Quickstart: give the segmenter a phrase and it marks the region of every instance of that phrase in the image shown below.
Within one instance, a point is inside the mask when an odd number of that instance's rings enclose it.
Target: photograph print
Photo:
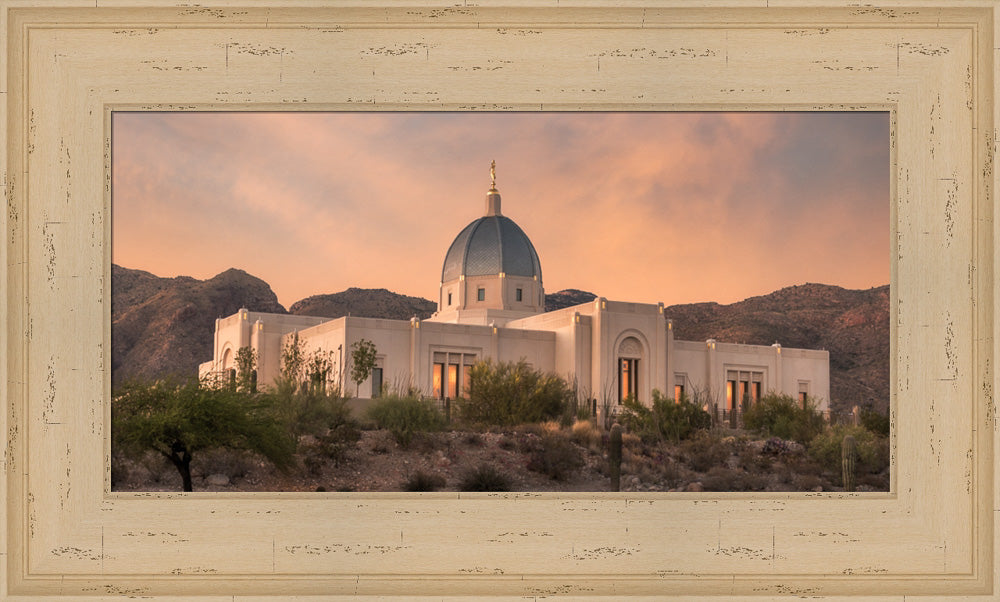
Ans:
[[[883,112],[634,112],[628,113],[462,112],[114,112],[112,118],[112,490],[121,491],[478,492],[482,491],[581,492],[883,492],[889,489],[890,114]]]

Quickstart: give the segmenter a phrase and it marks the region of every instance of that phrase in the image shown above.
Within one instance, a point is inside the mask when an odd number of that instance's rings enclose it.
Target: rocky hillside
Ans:
[[[675,338],[700,341],[713,338],[719,341],[766,345],[778,342],[786,347],[825,349],[830,352],[831,394],[834,409],[845,410],[856,404],[872,404],[881,409],[887,408],[889,395],[889,285],[865,290],[850,290],[822,284],[806,284],[785,288],[772,293],[728,305],[709,303],[677,305],[666,308],[667,316],[674,320]]]
[[[290,314],[335,318],[348,315],[363,317],[390,319],[408,319],[414,316],[424,319],[430,317],[437,309],[436,302],[421,298],[397,294],[385,289],[363,289],[353,287],[339,293],[315,295],[294,303],[289,309]]]
[[[592,293],[575,289],[566,289],[553,293],[545,294],[545,311],[553,311],[593,301],[597,296]]]
[[[287,313],[267,283],[238,269],[231,269],[205,281],[187,277],[161,278],[149,273],[112,265],[112,342],[111,357],[113,382],[131,378],[147,379],[170,374],[196,375],[198,364],[211,358],[212,333],[215,319],[233,314],[243,306],[256,312]]]
[[[287,313],[266,282],[234,268],[205,281],[187,277],[161,278],[147,272],[112,266],[112,382],[132,377],[150,378],[168,374],[195,375],[198,364],[209,359],[215,318],[234,314],[241,306],[253,311],[332,317],[347,315],[405,320],[413,316],[429,317],[437,307],[433,301],[396,294],[384,289],[351,289],[338,293],[313,296],[294,303]],[[673,319],[677,339],[701,341],[712,337],[719,341],[767,345],[778,342],[787,347],[828,349],[831,360],[831,396],[836,409],[846,409],[859,402],[883,408],[888,404],[889,376],[889,286],[863,290],[851,290],[820,284],[805,284],[728,305],[705,303],[676,305],[666,308],[667,316]],[[593,301],[596,295],[584,291],[569,289],[546,295],[546,311]]]

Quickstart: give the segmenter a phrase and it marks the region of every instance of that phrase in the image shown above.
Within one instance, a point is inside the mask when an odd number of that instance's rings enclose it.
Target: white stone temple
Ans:
[[[244,310],[216,321],[212,360],[200,365],[201,377],[234,371],[237,350],[248,345],[257,353],[257,383],[270,385],[280,373],[281,349],[296,332],[305,351],[322,350],[332,353],[334,385],[339,385],[349,372],[350,347],[362,338],[375,343],[378,367],[357,392],[359,398],[377,397],[385,385],[415,387],[429,398],[450,399],[462,396],[471,366],[482,359],[506,362],[524,360],[535,369],[553,372],[567,379],[599,412],[616,412],[621,400],[630,395],[649,405],[654,388],[677,399],[684,393],[726,416],[772,391],[812,402],[821,412],[828,409],[830,384],[828,351],[702,341],[675,340],[672,320],[664,313],[664,305],[613,301],[603,297],[575,306],[545,313],[542,272],[538,254],[529,238],[513,220],[501,213],[501,197],[494,181],[486,196],[485,214],[462,229],[447,250],[442,269],[437,313],[427,319],[394,320],[356,317],[326,318],[252,312]],[[345,390],[355,392],[352,383]]]

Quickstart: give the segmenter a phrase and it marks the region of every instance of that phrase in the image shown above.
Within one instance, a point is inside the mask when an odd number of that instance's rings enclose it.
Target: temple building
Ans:
[[[216,320],[212,360],[200,365],[200,376],[234,373],[237,350],[248,345],[257,352],[257,383],[272,384],[280,372],[281,350],[296,333],[305,351],[323,350],[332,353],[334,383],[353,393],[354,385],[348,383],[351,345],[363,339],[373,342],[377,352],[377,367],[357,391],[357,398],[377,397],[385,386],[414,387],[428,397],[451,400],[463,395],[471,366],[484,358],[502,362],[525,361],[535,369],[553,372],[567,379],[594,407],[598,414],[617,411],[617,407],[629,394],[649,405],[654,388],[674,399],[685,395],[724,415],[750,404],[768,392],[785,393],[802,401],[811,400],[821,412],[829,408],[829,357],[826,351],[715,342],[677,340],[663,305],[615,301],[605,298],[550,312],[544,312],[544,290],[540,258],[528,236],[513,220],[501,213],[501,197],[491,168],[493,184],[486,194],[485,214],[462,229],[447,249],[442,268],[437,312],[428,319],[393,320],[356,317],[324,318],[245,311]]]

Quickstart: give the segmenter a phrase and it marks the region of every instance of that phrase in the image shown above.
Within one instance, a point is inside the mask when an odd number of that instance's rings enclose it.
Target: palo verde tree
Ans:
[[[362,338],[351,345],[351,379],[356,385],[356,395],[361,383],[365,381],[371,374],[376,365],[376,347],[372,342]]]
[[[123,386],[112,402],[112,445],[126,453],[137,455],[151,449],[161,454],[173,464],[181,476],[184,491],[192,491],[190,464],[195,455],[203,449],[219,447],[250,450],[261,454],[282,470],[292,464],[295,442],[276,415],[269,396],[244,394],[228,388],[210,388],[194,379],[181,385],[161,381],[153,384],[134,383]]]

